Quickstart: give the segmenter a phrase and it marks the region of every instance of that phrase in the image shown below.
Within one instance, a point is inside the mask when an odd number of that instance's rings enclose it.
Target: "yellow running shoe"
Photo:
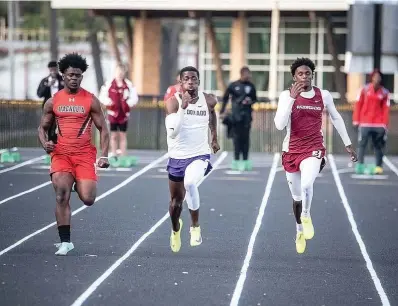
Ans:
[[[301,217],[301,219],[303,227],[303,231],[305,239],[308,240],[312,239],[314,236],[314,228],[312,222],[311,217]]]
[[[193,246],[198,246],[202,243],[201,230],[200,226],[196,227],[192,227],[191,225],[190,230],[191,237],[190,240],[190,245]]]
[[[306,248],[306,240],[304,236],[303,232],[297,232],[296,237],[296,242],[295,240],[296,245],[296,249],[297,253],[301,254],[304,253],[304,252]]]
[[[376,168],[375,166],[374,173],[375,174],[383,174],[383,168],[378,166]]]
[[[180,226],[178,231],[176,232],[173,231],[173,229],[171,229],[170,244],[171,250],[174,252],[179,252],[179,251],[181,247],[181,231],[183,224],[183,222],[180,218],[179,221]]]

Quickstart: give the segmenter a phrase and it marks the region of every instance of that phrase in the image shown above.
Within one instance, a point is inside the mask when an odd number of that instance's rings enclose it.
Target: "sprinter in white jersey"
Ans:
[[[200,199],[197,184],[211,170],[210,157],[211,152],[215,153],[220,149],[217,139],[216,125],[217,119],[214,109],[218,100],[212,95],[197,91],[200,83],[198,69],[189,66],[182,69],[180,73],[181,92],[176,93],[165,102],[166,116],[165,120],[169,158],[167,168],[169,179],[170,199],[169,210],[172,226],[170,241],[170,246],[173,252],[178,252],[181,247],[181,231],[183,224],[180,218],[183,202],[185,197],[191,216],[190,237],[190,246],[199,246],[202,242],[201,231],[199,223],[199,213]],[[211,141],[209,141],[209,127],[211,132]]]

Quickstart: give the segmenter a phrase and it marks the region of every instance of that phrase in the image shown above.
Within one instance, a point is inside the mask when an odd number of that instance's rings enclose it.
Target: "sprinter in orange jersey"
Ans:
[[[109,133],[99,101],[93,94],[80,87],[84,72],[88,67],[86,60],[77,54],[73,53],[64,56],[58,63],[59,69],[62,74],[65,84],[65,88],[57,93],[45,103],[38,132],[40,141],[45,151],[51,155],[51,164],[50,173],[56,196],[56,208],[55,212],[60,240],[56,255],[65,255],[75,247],[70,238],[70,231],[71,211],[69,203],[72,188],[76,191],[85,205],[90,206],[95,202],[97,180],[96,167],[105,168],[109,167],[108,155],[109,141]],[[97,150],[92,144],[92,122],[100,132],[100,139],[102,153],[97,162]],[[57,139],[56,144],[47,138],[49,128],[55,119],[56,125]]]

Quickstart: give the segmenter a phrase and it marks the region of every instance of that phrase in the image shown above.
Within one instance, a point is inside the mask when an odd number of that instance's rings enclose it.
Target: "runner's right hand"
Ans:
[[[97,166],[100,168],[108,168],[110,165],[108,158],[109,157],[100,157],[97,162]]]
[[[50,153],[54,150],[55,146],[55,143],[54,145],[53,141],[50,140],[50,141],[45,142],[44,145],[44,150],[47,152],[45,153]]]
[[[290,89],[290,96],[294,99],[296,99],[299,94],[304,91],[304,83],[300,82],[295,82]]]
[[[185,91],[182,95],[182,103],[181,105],[182,109],[186,109],[187,108],[189,104],[192,99],[191,95],[187,92],[189,91]]]
[[[350,156],[352,162],[357,162],[358,160],[357,154],[352,146],[353,145],[348,145],[347,147],[346,145],[346,150]]]

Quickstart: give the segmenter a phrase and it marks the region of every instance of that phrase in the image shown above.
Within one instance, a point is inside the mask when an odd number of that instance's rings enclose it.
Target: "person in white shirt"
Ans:
[[[180,235],[183,223],[180,217],[184,196],[191,215],[190,246],[199,246],[202,242],[201,229],[199,223],[199,213],[200,199],[197,184],[212,168],[210,161],[210,153],[216,153],[220,148],[217,138],[217,117],[214,109],[217,103],[216,97],[198,90],[200,82],[198,70],[194,67],[189,66],[180,70],[180,92],[177,92],[165,102],[166,114],[165,122],[166,128],[169,159],[167,167],[169,180],[170,198],[169,210],[172,226],[170,240],[170,247],[173,252],[178,252],[181,247],[181,239]],[[209,139],[209,128],[211,133],[211,139]]]
[[[286,135],[282,147],[282,163],[293,200],[293,210],[296,221],[296,249],[298,253],[304,253],[306,246],[306,240],[312,239],[315,233],[310,213],[313,195],[313,185],[319,173],[325,165],[326,148],[322,132],[322,124],[323,112],[327,109],[332,123],[339,134],[352,162],[357,162],[357,156],[346,129],[344,121],[336,108],[332,97],[329,91],[318,88],[312,84],[315,69],[315,65],[309,58],[299,58],[291,64],[291,73],[294,82],[291,88],[282,92],[279,98],[278,105],[274,121],[275,125],[278,130],[286,129]]]

